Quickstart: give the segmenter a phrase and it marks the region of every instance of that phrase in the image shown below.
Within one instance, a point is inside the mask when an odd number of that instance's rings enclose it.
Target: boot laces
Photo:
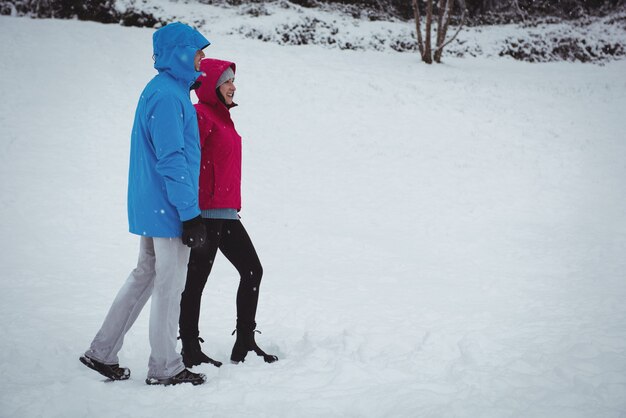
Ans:
[[[198,336],[199,337],[197,337],[200,342],[203,343],[205,342],[202,338]],[[179,336],[178,335],[177,340],[180,340],[184,337]]]
[[[259,330],[253,330],[253,333],[257,333],[261,334],[263,333]],[[234,336],[237,331],[237,329],[236,329],[231,333],[231,337],[233,334]]]

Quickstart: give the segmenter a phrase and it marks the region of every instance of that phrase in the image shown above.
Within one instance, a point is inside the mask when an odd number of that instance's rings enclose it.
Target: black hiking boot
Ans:
[[[201,351],[200,342],[204,343],[203,339],[199,337],[192,338],[178,337],[182,342],[181,356],[182,356],[184,365],[188,368],[205,363],[211,364],[219,368],[223,363],[209,357]]]
[[[206,375],[198,373],[194,373],[186,369],[185,369],[173,377],[159,379],[157,378],[147,378],[145,382],[149,385],[161,385],[166,386],[179,384],[184,383],[191,383],[193,386],[202,384],[206,382]]]
[[[129,379],[130,375],[130,370],[127,368],[119,367],[119,364],[108,365],[100,362],[84,355],[79,358],[82,363],[91,369],[112,380],[125,380]]]
[[[274,355],[268,354],[259,348],[255,341],[255,333],[261,333],[260,331],[253,329],[257,326],[253,322],[252,326],[247,325],[239,326],[239,324],[233,334],[237,333],[236,341],[233,347],[231,355],[231,363],[236,364],[240,362],[244,362],[246,356],[249,351],[254,351],[257,355],[262,357],[266,363],[272,363],[277,361],[278,357]]]

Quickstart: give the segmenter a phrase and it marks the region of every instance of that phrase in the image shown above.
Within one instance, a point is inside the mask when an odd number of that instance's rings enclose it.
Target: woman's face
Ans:
[[[233,104],[234,92],[235,94],[236,88],[234,84],[234,78],[231,78],[221,85],[220,84],[219,90],[227,105],[229,105]]]

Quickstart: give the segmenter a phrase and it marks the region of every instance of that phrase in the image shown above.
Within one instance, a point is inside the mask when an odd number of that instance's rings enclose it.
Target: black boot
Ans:
[[[83,364],[92,369],[96,371],[102,375],[112,380],[128,380],[130,376],[130,372],[129,368],[119,367],[119,364],[114,364],[108,365],[100,362],[85,355],[82,355],[79,359]]]
[[[263,357],[265,362],[272,363],[278,360],[277,356],[268,354],[259,348],[255,341],[255,333],[261,333],[260,331],[253,329],[257,326],[253,322],[252,326],[246,325],[241,326],[238,324],[237,329],[233,331],[233,335],[237,333],[236,341],[233,347],[231,355],[231,363],[236,364],[240,362],[244,362],[246,356],[249,351],[254,351],[259,356]]]
[[[208,363],[218,367],[219,367],[223,364],[209,357],[201,351],[200,342],[205,342],[201,337],[190,338],[178,337],[182,342],[182,348],[181,353],[185,367],[189,368],[204,363]]]
[[[186,369],[185,369],[176,375],[172,377],[168,378],[148,378],[145,380],[146,384],[151,385],[162,385],[164,386],[175,385],[183,383],[191,383],[193,386],[202,384],[206,382],[206,375],[199,373],[194,373]]]

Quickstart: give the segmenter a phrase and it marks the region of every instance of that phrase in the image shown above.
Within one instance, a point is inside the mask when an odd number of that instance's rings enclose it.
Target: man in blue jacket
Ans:
[[[128,215],[130,232],[140,236],[140,251],[138,263],[117,295],[100,329],[86,352],[80,359],[83,364],[112,380],[127,380],[130,376],[130,369],[119,366],[118,355],[125,336],[147,301],[152,296],[149,327],[150,353],[146,383],[166,385],[182,383],[203,384],[207,377],[185,369],[181,356],[176,350],[176,342],[181,296],[185,283],[190,247],[194,248],[203,244],[206,237],[198,203],[198,183],[200,164],[200,149],[196,114],[188,92],[199,75],[199,64],[205,53],[201,51],[211,43],[195,29],[181,23],[172,23],[156,31],[153,36],[154,60],[158,73],[143,90],[137,106],[131,138],[128,190]]]

